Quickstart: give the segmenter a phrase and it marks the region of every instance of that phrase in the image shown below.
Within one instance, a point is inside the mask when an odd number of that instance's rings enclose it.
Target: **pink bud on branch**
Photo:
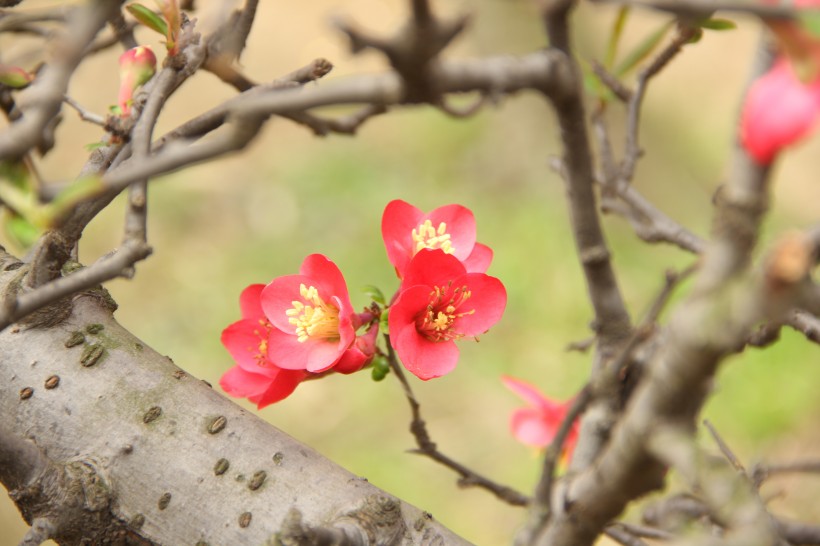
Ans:
[[[138,46],[123,53],[119,58],[120,74],[120,87],[118,97],[118,105],[122,116],[129,116],[133,98],[133,94],[136,89],[151,79],[156,70],[156,58],[149,46]]]

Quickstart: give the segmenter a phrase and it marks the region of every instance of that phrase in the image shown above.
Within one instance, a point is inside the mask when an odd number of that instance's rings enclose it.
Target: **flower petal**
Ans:
[[[459,308],[459,312],[465,312],[471,309],[475,311],[456,318],[452,326],[453,330],[467,336],[474,336],[484,333],[500,320],[505,310],[507,299],[506,291],[500,280],[482,273],[470,273],[453,280],[453,287],[466,286],[471,294]]]
[[[530,408],[523,408],[515,411],[512,415],[510,421],[510,426],[512,433],[517,440],[527,445],[538,447],[546,447],[554,438],[560,423],[556,424],[543,418],[543,414],[536,409]]]
[[[454,256],[461,261],[465,260],[472,253],[476,240],[476,221],[471,210],[461,205],[453,204],[436,208],[421,219],[421,223],[429,219],[435,229],[442,223],[446,224],[446,231],[450,236]]]
[[[268,389],[259,395],[249,397],[250,401],[257,404],[259,410],[269,405],[282,400],[294,392],[299,383],[308,376],[307,372],[291,370],[280,370],[280,373],[270,385]]]
[[[293,306],[293,300],[306,303],[300,292],[301,285],[310,286],[313,279],[303,275],[289,275],[276,278],[264,288],[261,294],[261,306],[265,314],[275,328],[294,335],[297,327],[289,322],[290,318],[287,313]]]
[[[447,286],[450,281],[465,275],[466,271],[465,267],[457,258],[438,249],[426,249],[417,253],[410,262],[405,273],[400,290],[416,285],[424,285],[428,287],[428,293],[434,287]]]
[[[261,306],[260,297],[265,285],[261,284],[252,284],[244,289],[240,295],[240,305],[241,315],[243,319],[257,320],[266,318]]]
[[[233,366],[226,371],[220,379],[220,385],[225,392],[230,395],[236,397],[247,397],[261,395],[269,388],[273,380],[271,378],[258,374],[248,372],[237,366]]]
[[[419,209],[402,200],[394,200],[386,205],[382,218],[382,235],[386,248],[388,259],[395,268],[400,278],[413,255],[414,249],[411,233],[422,221],[424,213]]]
[[[305,258],[300,268],[300,274],[311,279],[310,284],[315,287],[324,301],[329,301],[331,297],[338,297],[344,305],[351,308],[348,290],[344,277],[336,264],[323,255],[319,254],[312,254]]]
[[[341,346],[340,342],[332,342],[310,339],[304,342],[299,342],[296,336],[288,334],[276,329],[271,329],[268,340],[268,358],[277,364],[280,368],[290,370],[305,370],[315,373],[327,370],[336,364],[348,347]]]
[[[820,77],[809,84],[802,83],[795,74],[790,64],[785,58],[780,58],[767,73],[753,83],[747,95],[741,117],[741,142],[748,152],[757,162],[765,165],[772,162],[781,149],[795,142],[809,133],[816,123],[820,110]]]
[[[463,262],[466,269],[469,272],[485,273],[491,264],[493,256],[493,252],[491,248],[481,243],[476,243],[471,253]]]
[[[270,376],[270,371],[264,367],[260,367],[259,362],[265,359],[265,355],[260,353],[260,344],[267,339],[267,331],[259,322],[246,319],[243,319],[232,324],[223,330],[221,337],[222,343],[239,366],[247,372]]]

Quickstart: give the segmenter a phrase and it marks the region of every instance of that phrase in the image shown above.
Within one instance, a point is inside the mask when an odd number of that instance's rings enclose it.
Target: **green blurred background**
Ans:
[[[461,342],[461,363],[451,375],[425,383],[412,380],[434,439],[445,453],[498,480],[530,493],[539,470],[538,454],[512,440],[507,425],[510,413],[522,403],[498,381],[502,373],[520,377],[559,399],[570,397],[586,380],[590,357],[565,351],[566,344],[588,337],[591,314],[569,229],[562,181],[547,167],[550,157],[560,153],[554,117],[541,97],[522,93],[467,120],[455,120],[427,107],[406,108],[369,121],[355,138],[336,136],[320,138],[286,120],[275,120],[244,153],[152,181],[150,191],[150,242],[156,251],[131,281],[117,280],[107,285],[120,305],[116,318],[144,341],[193,374],[215,385],[232,362],[218,341],[222,328],[238,318],[238,295],[245,286],[295,272],[306,254],[325,253],[344,271],[355,307],[368,304],[359,287],[374,283],[390,294],[397,282],[385,256],[379,230],[382,209],[387,202],[400,197],[425,210],[456,201],[474,210],[480,240],[496,250],[490,273],[504,281],[510,297],[505,317],[480,343]],[[407,405],[394,378],[376,384],[363,373],[302,384],[290,399],[259,412],[261,416],[358,475],[424,509],[473,542],[484,545],[507,543],[526,515],[479,490],[458,490],[454,474],[406,451],[413,447]],[[635,184],[666,211],[702,235],[708,233],[711,197],[724,176],[748,60],[759,31],[755,22],[741,19],[738,31],[707,34],[702,42],[690,47],[654,82],[647,100],[641,136],[647,154],[639,166]],[[780,343],[764,351],[746,350],[721,371],[706,413],[744,461],[820,454],[820,435],[813,424],[820,415],[818,349],[786,330]],[[405,16],[407,3],[399,0],[314,1],[301,3],[263,3],[242,62],[246,74],[259,81],[271,80],[322,56],[337,66],[325,80],[384,69],[383,61],[373,53],[352,58],[341,35],[329,24],[332,16],[345,16],[376,32],[392,32]],[[453,57],[526,52],[545,46],[535,2],[482,0],[433,2],[442,14],[472,12],[471,28],[448,54]],[[693,258],[675,249],[639,243],[624,220],[604,219],[621,285],[634,317],[640,317],[660,287],[665,268],[689,265]],[[820,139],[815,139],[789,155],[776,170],[774,208],[765,226],[767,241],[788,227],[804,227],[817,219],[820,186],[813,180]],[[40,165],[50,179],[68,179],[78,172],[87,155],[83,145],[98,140],[98,131],[65,109],[56,149]],[[102,114],[116,97],[116,52],[88,60],[72,83],[70,95],[92,110]],[[185,84],[163,112],[157,135],[235,93],[204,72]],[[575,34],[583,59],[601,58],[615,8],[583,6],[575,15]],[[88,263],[119,244],[123,219],[121,198],[94,222],[81,242],[81,259]],[[807,483],[776,482],[784,493],[774,506],[791,517],[820,516]],[[27,529],[10,501],[4,497],[0,506],[0,546],[17,544]],[[659,14],[636,14],[627,27],[625,44],[635,44],[665,20]],[[41,51],[35,40],[0,42],[5,60],[19,53],[34,60]],[[224,17],[225,2],[200,2],[203,28]],[[623,113],[611,110],[615,145],[620,150]],[[156,45],[157,39],[146,31],[138,37]]]

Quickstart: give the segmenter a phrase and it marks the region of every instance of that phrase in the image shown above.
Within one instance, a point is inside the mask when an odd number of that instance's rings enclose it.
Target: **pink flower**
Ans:
[[[322,254],[312,254],[305,259],[300,269],[300,274],[275,278],[261,293],[261,306],[272,326],[269,334],[268,357],[284,369],[301,370],[316,373],[330,369],[340,362],[345,353],[355,341],[354,316],[345,281],[337,266]]]
[[[474,337],[485,332],[501,318],[506,304],[506,291],[500,280],[482,273],[469,273],[464,265],[454,256],[439,249],[418,251],[407,266],[398,297],[390,307],[388,321],[392,344],[406,369],[424,381],[453,371],[458,359],[459,351],[454,341],[466,337]]]
[[[228,326],[222,333],[221,341],[237,364],[228,370],[220,380],[220,384],[227,394],[236,397],[246,397],[257,405],[260,409],[285,398],[293,392],[298,384],[307,377],[307,373],[300,370],[285,370],[272,363],[268,358],[268,337],[272,326],[263,313],[260,300],[264,285],[256,284],[247,287],[240,296],[240,304],[242,319]]]
[[[769,165],[781,150],[808,135],[814,128],[820,115],[820,41],[814,32],[809,30],[799,19],[764,18],[764,22],[776,37],[781,53],[769,71],[754,82],[748,92],[741,116],[741,143],[753,159],[761,165]],[[820,0],[795,0],[794,6],[799,9],[819,7]]]
[[[140,86],[147,82],[154,75],[156,67],[156,57],[149,46],[138,46],[124,52],[119,58],[120,74],[120,86],[118,98],[118,103],[121,115],[125,116],[129,115],[133,99],[133,92]]]
[[[748,153],[759,163],[763,165],[770,164],[782,149],[808,135],[815,126],[820,115],[820,75],[807,83],[800,81],[794,71],[792,64],[785,58],[779,58],[769,71],[753,83],[747,95],[741,117],[741,141]]]
[[[502,376],[502,382],[511,390],[527,402],[529,407],[518,409],[511,415],[510,426],[513,436],[519,441],[527,445],[542,448],[547,447],[552,441],[566,416],[572,401],[562,403],[551,400],[539,392],[537,388],[520,380],[506,376]],[[575,421],[564,444],[564,456],[570,457],[577,441],[578,431],[578,423]]]
[[[414,255],[422,249],[440,249],[447,254],[451,254],[464,263],[469,272],[485,272],[489,266],[493,256],[491,248],[476,242],[476,225],[473,213],[463,206],[454,204],[440,207],[427,214],[402,200],[394,200],[387,205],[384,211],[382,221],[382,233],[389,260],[394,266],[399,277],[403,278],[406,269]]]

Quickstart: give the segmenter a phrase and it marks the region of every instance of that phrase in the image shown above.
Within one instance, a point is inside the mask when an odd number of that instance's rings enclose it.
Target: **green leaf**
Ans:
[[[26,219],[21,216],[8,211],[4,216],[3,221],[4,227],[7,235],[18,246],[24,249],[32,247],[43,231],[39,229]]]
[[[106,143],[102,141],[97,141],[99,142],[93,142],[85,145],[84,147],[86,151],[91,152],[95,150],[103,147],[107,145]]]
[[[386,357],[382,355],[377,355],[374,359],[372,365],[372,372],[371,370],[372,379],[377,382],[381,381],[387,376],[390,371],[389,363]]]
[[[581,59],[581,65],[583,76],[583,83],[585,91],[599,100],[603,102],[611,102],[615,97],[611,90],[605,85],[593,71],[591,65],[587,62]]]
[[[718,31],[732,30],[737,28],[737,24],[732,21],[727,19],[715,18],[712,18],[701,21],[699,25],[701,28]]]
[[[127,5],[126,8],[130,14],[142,24],[164,36],[167,36],[168,32],[168,27],[165,21],[157,14],[150,9],[137,3]]]
[[[604,66],[609,70],[613,67],[616,58],[618,45],[624,29],[630,10],[629,6],[622,6],[619,10],[616,18],[614,22],[607,48],[606,56]]]
[[[76,179],[67,187],[58,193],[52,201],[42,207],[42,218],[38,219],[47,226],[51,226],[71,209],[80,202],[97,195],[105,189],[99,176],[95,175],[91,175]]]
[[[801,10],[797,12],[797,19],[800,27],[813,37],[816,38],[820,38],[820,11],[816,10]]]
[[[385,298],[381,290],[377,287],[373,285],[367,285],[362,288],[362,290],[366,296],[367,295],[374,302],[379,304],[383,306],[386,305]]]
[[[675,22],[669,21],[648,36],[634,48],[616,68],[613,73],[617,78],[621,78],[643,61],[656,49]]]

